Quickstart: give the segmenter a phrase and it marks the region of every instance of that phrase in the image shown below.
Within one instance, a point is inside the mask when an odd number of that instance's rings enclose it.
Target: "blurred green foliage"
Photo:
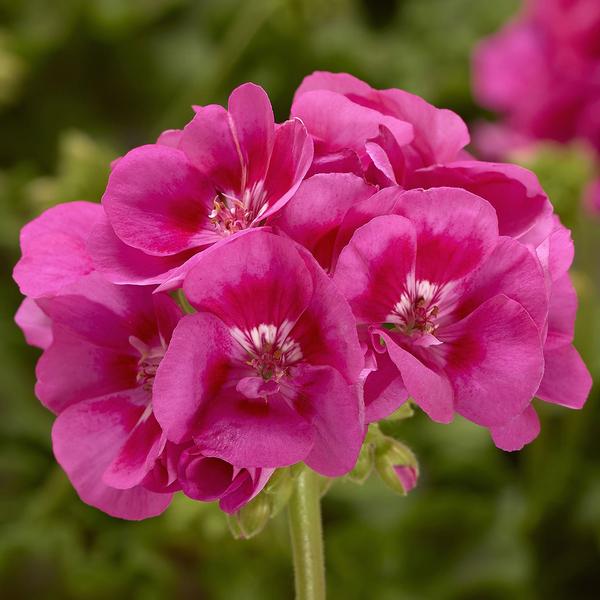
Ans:
[[[346,70],[378,87],[402,87],[455,110],[469,121],[483,115],[470,98],[468,57],[477,40],[498,28],[517,8],[517,0],[251,0],[0,0],[0,284],[0,596],[7,599],[194,598],[241,600],[290,598],[293,590],[285,515],[280,515],[255,540],[233,541],[224,518],[215,508],[178,497],[163,517],[140,523],[120,522],[82,504],[53,460],[49,434],[52,418],[33,397],[35,352],[26,346],[12,320],[20,298],[9,276],[18,256],[18,232],[23,223],[51,204],[78,199],[100,200],[111,160],[134,146],[152,141],[162,129],[182,126],[192,116],[190,105],[225,101],[231,88],[252,79],[269,90],[278,118],[286,117],[293,92],[303,76],[316,69]],[[460,420],[449,426],[435,425],[419,414],[398,425],[422,464],[420,486],[404,499],[389,492],[375,476],[365,486],[336,482],[324,502],[330,598],[348,600],[593,599],[600,591],[600,423],[597,389],[582,414],[540,405],[544,428],[538,440],[518,455],[496,451],[486,432]],[[573,232],[579,251],[574,275],[581,297],[577,344],[597,377],[600,373],[600,325],[598,294],[600,279],[600,224],[580,211],[578,194],[589,171],[588,160],[581,151],[551,148],[521,160],[537,171]]]

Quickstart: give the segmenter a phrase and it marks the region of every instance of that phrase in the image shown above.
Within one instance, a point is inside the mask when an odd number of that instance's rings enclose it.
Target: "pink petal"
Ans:
[[[490,427],[490,432],[495,445],[499,448],[506,451],[518,451],[531,442],[539,435],[540,429],[540,422],[536,412],[530,403],[524,411],[506,424],[497,426]]]
[[[292,242],[263,230],[257,230],[235,238],[220,247],[218,260],[201,260],[187,275],[184,286],[186,297],[197,310],[210,312],[216,315],[228,326],[235,326],[245,331],[262,323],[278,326],[285,322],[295,322],[307,306],[313,294],[313,285],[311,275]]]
[[[137,364],[138,358],[134,354],[106,347],[97,346],[61,326],[54,326],[54,341],[38,361],[36,368],[36,394],[42,404],[54,412],[59,413],[69,406],[88,399],[136,387]]]
[[[391,360],[397,367],[409,395],[420,408],[425,411],[432,420],[442,423],[448,423],[452,421],[454,414],[454,394],[449,381],[445,376],[426,365],[412,354],[404,349],[384,330],[378,329],[377,333],[385,342],[386,348]]]
[[[365,416],[366,423],[376,422],[387,417],[408,400],[408,392],[403,382],[397,367],[387,352],[377,354],[377,368],[368,375],[364,384]]]
[[[550,293],[548,319],[548,333],[545,345],[545,349],[550,349],[570,344],[573,340],[574,336],[575,322],[578,304],[578,298],[568,273],[565,273],[563,276],[552,284]]]
[[[545,350],[544,354],[545,362],[545,368],[544,375],[536,394],[541,400],[574,409],[582,409],[589,395],[592,385],[592,380],[589,372],[576,349],[570,343],[561,347],[550,350]]]
[[[185,152],[192,164],[204,174],[218,191],[232,194],[236,196],[242,191],[242,157],[239,152],[231,127],[230,115],[223,107],[216,105],[211,105],[204,107],[198,107],[194,118],[184,129],[179,148]]]
[[[468,129],[463,120],[455,113],[446,109],[439,109],[418,96],[402,90],[392,89],[379,92],[381,98],[380,102],[391,114],[412,124],[414,129],[414,141],[412,145],[416,150],[425,164],[440,163],[455,160],[460,150],[466,146],[470,140]]]
[[[174,299],[165,293],[154,293],[153,300],[158,327],[159,333],[164,346],[168,346],[175,328],[177,324],[183,315],[183,311]]]
[[[402,90],[375,90],[367,84],[352,76],[345,73],[333,73],[317,71],[305,78],[295,94],[294,105],[305,93],[317,90],[328,90],[345,96],[357,104],[410,123],[414,129],[414,139],[412,143],[422,163],[429,164],[454,160],[461,149],[469,143],[469,134],[465,124],[460,117],[451,111],[434,107],[421,98]]]
[[[246,176],[245,187],[250,188],[254,183],[264,180],[269,162],[272,149],[275,130],[273,113],[269,99],[265,91],[261,87],[251,83],[246,83],[235,89],[229,97],[228,109],[232,119],[235,133],[246,170]]]
[[[394,186],[383,189],[366,199],[361,201],[350,207],[346,213],[340,226],[336,237],[333,254],[333,260],[334,266],[342,250],[349,242],[356,230],[367,223],[375,217],[392,214],[395,206],[400,195],[404,193],[403,189],[397,186]]]
[[[211,501],[221,498],[232,485],[236,470],[231,464],[220,459],[203,455],[193,448],[182,453],[179,464],[179,478],[182,484],[182,490],[190,498],[202,501]]]
[[[395,466],[394,469],[406,494],[413,490],[416,486],[418,481],[418,472],[416,468],[411,466]]]
[[[215,193],[214,189],[206,178],[195,168],[182,151],[163,145],[148,145],[134,149],[121,159],[112,172],[102,202],[109,220],[116,234],[124,243],[152,255],[161,256],[176,254],[192,248],[214,242],[219,238],[207,219]]]
[[[454,315],[466,316],[487,300],[502,293],[521,304],[527,311],[541,332],[544,328],[548,312],[548,305],[546,297],[544,273],[539,262],[529,249],[512,238],[501,237],[493,252],[484,264],[461,283],[460,301]]]
[[[151,411],[146,415],[142,414],[139,420],[130,433],[125,442],[118,452],[115,458],[107,468],[103,476],[104,483],[116,489],[129,489],[141,483],[154,466],[159,455],[165,445],[166,439],[162,436],[162,431]]]
[[[178,254],[163,256],[153,256],[126,244],[117,237],[107,219],[103,217],[91,233],[87,246],[95,267],[99,271],[110,281],[117,284],[150,285],[161,283],[170,277],[173,272],[195,254],[195,249]]]
[[[477,161],[461,161],[442,165],[437,165],[414,172],[410,179],[410,187],[421,187],[426,188],[447,186],[461,188],[471,192],[490,202],[496,211],[500,235],[516,237],[531,229],[537,221],[547,219],[552,212],[552,208],[535,175],[527,170],[515,165]]]
[[[52,332],[51,321],[45,313],[40,308],[34,300],[30,298],[25,298],[19,307],[15,316],[15,322],[22,330],[26,340],[29,345],[35,346],[44,350],[49,347],[52,342]]]
[[[351,385],[358,380],[360,373],[364,367],[364,355],[359,343],[356,327],[356,323],[349,304],[331,280],[319,266],[308,251],[302,250],[301,254],[312,276],[313,286],[313,295],[310,303],[290,333],[291,337],[300,343],[304,360],[313,365],[329,365],[342,374]]]
[[[238,476],[243,478],[240,484],[236,486],[225,494],[219,502],[220,509],[227,513],[231,514],[237,511],[260,493],[264,488],[270,477],[274,471],[273,469],[244,469]]]
[[[358,155],[352,150],[346,149],[331,153],[325,150],[321,151],[315,146],[313,162],[306,175],[306,179],[314,175],[322,173],[350,173],[361,177],[363,172]]]
[[[400,195],[393,212],[410,220],[417,233],[417,246],[416,279],[437,283],[445,283],[462,278],[481,264],[492,252],[497,242],[498,234],[498,226],[494,209],[488,202],[466,191],[453,188],[436,188],[425,191],[412,190]]]
[[[297,371],[293,376],[294,384],[301,389],[300,395],[301,409],[306,415],[310,415],[315,434],[313,446],[305,460],[306,464],[317,472],[329,477],[341,476],[348,472],[355,466],[364,436],[364,408],[358,394],[357,385],[350,386],[338,372],[330,367],[308,367]]]
[[[39,305],[55,324],[60,324],[79,336],[88,343],[111,348],[128,353],[132,351],[129,340],[132,335],[146,342],[153,342],[158,336],[152,293],[152,288],[137,286],[119,286],[109,283],[97,273],[92,273],[73,284],[59,296],[51,298],[42,298],[37,301]]]
[[[223,389],[222,394],[214,396],[207,405],[197,423],[194,440],[199,449],[204,453],[237,464],[255,467],[264,467],[273,468],[287,466],[304,460],[313,446],[315,431],[309,420],[299,415],[297,411],[290,407],[280,394],[269,395],[267,400],[263,399],[252,400],[245,398],[233,390]]]
[[[169,146],[174,148],[178,148],[182,135],[183,131],[179,129],[170,129],[162,132],[157,139],[156,144]]]
[[[407,277],[413,271],[416,252],[414,227],[407,219],[394,215],[375,218],[357,230],[350,242],[342,252],[339,258],[334,275],[334,282],[348,300],[359,323],[380,323],[385,322],[402,295]]]
[[[353,95],[366,97],[374,91],[368,84],[349,74],[345,73],[333,73],[325,71],[316,71],[305,77],[295,93],[294,101],[304,93],[316,90],[328,90],[340,93],[346,95]]]
[[[170,440],[178,443],[189,440],[200,416],[210,400],[219,390],[229,374],[235,343],[231,337],[228,328],[217,318],[208,314],[193,314],[182,318],[175,329],[169,346],[158,368],[153,387],[153,408],[156,418]]]
[[[264,184],[264,189],[266,193],[266,200],[269,206],[268,210],[257,218],[257,223],[275,214],[285,205],[298,189],[311,164],[313,156],[313,143],[303,123],[298,118],[287,121],[278,127],[276,131],[273,148],[267,173]]]
[[[368,198],[375,192],[375,188],[365,183],[363,179],[348,173],[333,173],[329,174],[318,174],[304,181],[296,193],[279,214],[276,221],[277,227],[310,251],[325,269],[331,266],[333,247],[338,229],[346,213],[351,206]]]
[[[391,131],[398,144],[402,146],[411,142],[413,138],[413,128],[411,124],[393,116],[389,116],[367,107],[356,103],[341,94],[325,90],[318,90],[304,93],[296,97],[292,106],[291,114],[304,122],[309,132],[318,140],[325,143],[329,151],[336,151],[350,148],[361,156],[365,154],[364,147],[367,140],[376,137],[379,132],[379,126],[384,125]]]
[[[485,426],[501,425],[523,412],[535,394],[543,374],[543,357],[539,331],[529,314],[521,305],[505,296],[499,295],[485,302],[463,320],[439,330],[437,336],[444,343],[442,347],[446,361],[445,370],[454,388],[457,412],[476,423]]]
[[[56,294],[64,287],[76,281],[81,277],[93,271],[93,265],[87,252],[85,242],[96,222],[102,215],[101,205],[87,202],[72,202],[58,205],[49,209],[22,229],[20,239],[23,256],[14,268],[13,276],[24,295],[36,297]]]
[[[115,517],[134,520],[139,520],[158,515],[166,509],[171,499],[171,494],[158,494],[137,486],[127,490],[117,490],[106,485],[103,481],[103,474],[127,439],[131,430],[135,425],[144,407],[139,405],[134,396],[125,392],[111,396],[85,401],[72,406],[58,417],[52,431],[53,446],[56,459],[65,471],[83,501]]]

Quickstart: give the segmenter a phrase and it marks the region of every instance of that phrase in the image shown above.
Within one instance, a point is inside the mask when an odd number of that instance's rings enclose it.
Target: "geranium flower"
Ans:
[[[296,118],[276,126],[269,100],[263,89],[253,84],[244,84],[232,92],[227,110],[217,104],[197,108],[193,120],[180,132],[167,132],[154,144],[136,148],[120,159],[113,167],[102,201],[107,217],[97,228],[89,244],[97,267],[112,281],[121,284],[156,284],[171,279],[179,283],[193,263],[187,261],[201,250],[243,231],[267,223],[285,204],[298,188],[312,161],[312,141],[302,123]]]
[[[400,403],[409,395],[434,420],[448,423],[456,412],[481,425],[488,427],[503,424],[523,412],[537,390],[543,374],[543,351],[540,331],[544,328],[547,312],[545,281],[541,265],[527,248],[510,238],[499,236],[496,213],[489,203],[466,191],[450,188],[438,188],[426,191],[397,191],[394,205],[388,216],[376,217],[358,229],[340,255],[334,275],[335,282],[348,299],[360,326],[370,331],[375,358],[384,357],[383,365],[392,383],[399,374],[408,394],[399,397]]]
[[[175,472],[159,490],[154,484],[150,490],[143,485],[148,476],[156,482],[156,475],[151,475],[154,468],[160,469],[168,451],[167,441],[154,417],[152,407],[152,387],[156,371],[181,311],[167,295],[153,295],[151,289],[134,286],[116,286],[105,281],[95,272],[70,285],[58,296],[38,299],[38,305],[52,322],[52,342],[43,353],[36,368],[37,379],[36,394],[43,404],[58,415],[52,431],[54,454],[66,472],[82,500],[114,516],[130,519],[140,519],[159,514],[169,505]]]
[[[210,251],[187,276],[184,285],[185,295],[198,313],[184,317],[176,328],[169,348],[157,372],[154,404],[157,417],[171,442],[182,443],[192,442],[203,455],[224,460],[231,464],[259,468],[275,468],[303,461],[318,472],[330,476],[342,475],[354,466],[364,435],[362,408],[357,383],[364,361],[351,310],[342,296],[311,256],[292,242],[264,231],[257,231],[240,237],[221,247],[216,261]]]

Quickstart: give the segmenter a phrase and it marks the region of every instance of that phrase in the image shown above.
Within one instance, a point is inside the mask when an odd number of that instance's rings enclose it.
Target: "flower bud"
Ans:
[[[231,533],[235,539],[249,539],[257,535],[263,530],[270,518],[271,514],[271,503],[269,498],[266,494],[261,493],[235,513],[227,516],[228,523]]]
[[[417,460],[412,451],[406,446],[400,442],[391,438],[383,438],[380,444],[378,444],[375,454],[375,467],[378,473],[386,485],[394,491],[404,496],[415,487],[419,476],[419,470]]]
[[[266,495],[269,499],[271,504],[271,518],[277,515],[287,504],[293,490],[293,478],[288,468],[285,468],[276,470],[265,487],[262,493]]]
[[[366,481],[372,472],[374,461],[374,443],[368,440],[362,445],[355,467],[347,476],[348,479],[353,482],[361,485]]]

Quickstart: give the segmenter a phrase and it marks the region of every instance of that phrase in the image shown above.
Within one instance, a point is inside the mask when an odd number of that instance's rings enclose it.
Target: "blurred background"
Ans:
[[[18,231],[25,222],[55,203],[80,199],[99,200],[107,179],[109,162],[132,147],[153,141],[163,129],[181,127],[192,117],[191,104],[224,103],[232,87],[250,80],[267,89],[279,121],[287,117],[293,92],[304,76],[316,69],[350,72],[377,87],[400,87],[423,96],[432,103],[455,110],[469,123],[495,118],[473,101],[470,78],[471,53],[479,40],[497,30],[519,9],[519,0],[252,0],[0,0],[0,594],[1,598],[94,599],[291,599],[293,586],[286,520],[281,514],[255,540],[233,541],[223,515],[214,507],[178,498],[162,517],[140,523],[119,522],[81,503],[52,457],[49,434],[52,418],[33,397],[35,350],[27,347],[12,319],[21,298],[10,274],[19,254]],[[523,451],[513,455],[496,450],[486,432],[459,419],[450,426],[435,425],[419,415],[403,423],[406,441],[419,456],[422,475],[418,488],[405,498],[392,495],[374,475],[364,487],[344,482],[335,483],[323,504],[330,598],[347,600],[596,599],[600,591],[600,411],[597,385],[583,413],[539,403],[543,424],[540,438]],[[535,170],[566,224],[572,228],[578,254],[573,274],[580,296],[577,344],[595,378],[600,374],[600,220],[582,207],[581,194],[596,170],[593,154],[577,141],[569,144],[541,143],[512,157]]]

